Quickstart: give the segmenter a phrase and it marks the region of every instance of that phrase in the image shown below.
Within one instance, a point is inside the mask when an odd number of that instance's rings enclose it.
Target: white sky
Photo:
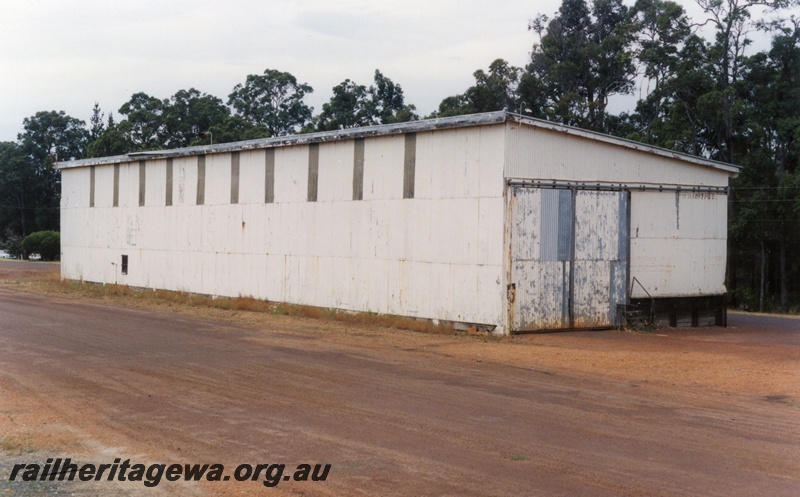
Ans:
[[[316,90],[305,99],[317,114],[331,95],[331,88],[346,79],[369,86],[376,68],[403,88],[407,103],[416,105],[421,117],[436,109],[443,98],[460,93],[473,84],[473,71],[486,68],[497,57],[521,67],[526,64],[535,35],[527,30],[527,22],[540,12],[552,16],[562,2],[556,0],[131,0],[0,0],[0,141],[16,141],[23,119],[43,110],[60,110],[88,122],[95,101],[119,121],[118,108],[140,90],[161,100],[190,87],[226,100],[229,92],[249,74],[261,74],[267,68],[290,72]],[[684,1],[691,16],[696,15],[693,2]]]

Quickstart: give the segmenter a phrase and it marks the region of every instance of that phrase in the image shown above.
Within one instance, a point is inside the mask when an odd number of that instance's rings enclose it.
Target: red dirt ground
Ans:
[[[465,336],[444,336],[264,314],[181,307],[138,309],[122,306],[124,299],[102,304],[68,293],[53,296],[20,291],[29,267],[0,265],[0,347],[0,495],[153,495],[241,495],[263,492],[269,495],[631,495],[800,495],[800,319],[731,314],[728,328],[668,329],[649,334],[614,331],[538,334],[499,339]],[[13,463],[43,463],[48,456],[111,463],[116,456],[138,462],[224,463],[230,469],[241,463],[330,463],[332,467],[326,482],[285,482],[270,490],[257,482],[162,483],[153,490],[136,483],[78,482],[60,485],[7,482]]]

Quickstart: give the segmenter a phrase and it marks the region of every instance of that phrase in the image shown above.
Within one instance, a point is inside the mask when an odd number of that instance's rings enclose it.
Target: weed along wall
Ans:
[[[613,326],[617,304],[628,302],[633,277],[658,298],[693,298],[724,293],[725,205],[728,179],[737,168],[665,151],[651,152],[638,144],[499,112],[494,113],[112,157],[62,163],[62,278],[235,297],[240,296],[336,309],[371,312],[477,325],[502,333],[517,330]],[[673,227],[675,210],[663,207],[678,198],[682,227]]]

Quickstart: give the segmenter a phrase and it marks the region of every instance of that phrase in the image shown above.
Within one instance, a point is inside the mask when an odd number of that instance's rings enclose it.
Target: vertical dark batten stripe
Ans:
[[[353,189],[353,200],[363,200],[363,182],[364,168],[365,146],[365,140],[361,138],[355,140],[354,149]]]
[[[416,152],[416,133],[407,133],[405,136],[404,170],[403,198],[409,199],[414,198],[415,188],[415,174]]]
[[[577,219],[576,212],[577,194],[577,190],[569,190],[569,214],[564,214],[569,216],[571,220],[569,223],[569,239],[571,242],[568,249],[569,253],[569,270],[570,274],[569,295],[569,328],[575,327],[575,311],[574,307],[575,289],[575,257],[576,229]]]
[[[168,158],[166,164],[166,193],[165,206],[173,206],[173,159]]]
[[[308,172],[308,185],[307,200],[310,202],[316,202],[318,193],[318,182],[319,160],[319,144],[311,144],[309,147]]]
[[[113,207],[119,207],[119,189],[120,167],[120,163],[115,163],[114,166],[114,174],[113,197]]]
[[[274,203],[275,170],[275,148],[266,149],[265,162],[265,203]]]
[[[90,182],[89,203],[89,207],[94,207],[95,205],[95,166],[90,166]]]
[[[146,171],[145,167],[146,161],[140,159],[139,164],[139,206],[145,206],[146,179]]]
[[[197,174],[197,182],[196,205],[204,205],[205,189],[205,179],[206,159],[206,155],[198,155]]]
[[[571,190],[557,190],[559,198],[558,201],[558,260],[566,261],[574,259],[574,244],[575,206],[574,199],[575,193]]]
[[[628,192],[619,192],[619,214],[618,253],[617,260],[628,260],[628,248],[630,241],[630,231],[628,215]]]
[[[540,251],[539,260],[544,261],[557,261],[566,259],[559,259],[559,254],[558,250],[559,244],[560,227],[559,222],[559,190],[543,189],[539,191],[540,197],[540,232],[539,236],[540,244]]]
[[[231,152],[231,187],[230,204],[238,204],[239,200],[240,172],[240,152]]]

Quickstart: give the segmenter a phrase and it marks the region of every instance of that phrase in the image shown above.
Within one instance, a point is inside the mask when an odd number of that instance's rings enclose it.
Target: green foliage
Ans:
[[[388,124],[400,122],[405,122],[418,119],[413,105],[406,105],[404,99],[403,91],[400,85],[395,84],[392,80],[384,76],[377,68],[374,75],[374,85],[370,88],[370,92],[374,108],[374,112],[380,124]]]
[[[213,139],[214,143],[223,143],[264,138],[272,136],[269,129],[265,126],[261,126],[255,125],[238,116],[228,116],[223,120],[213,125],[209,128],[210,134],[206,137],[201,137],[195,140],[192,145],[210,144]]]
[[[51,261],[60,259],[60,234],[56,231],[38,231],[26,236],[22,241],[22,245],[24,252],[28,256],[32,254],[39,254],[44,261]]]
[[[192,87],[191,89],[178,91],[168,101],[164,110],[164,119],[166,139],[164,144],[169,148],[176,148],[185,147],[196,143],[201,134],[222,123],[230,116],[230,111],[220,98],[201,93]]]
[[[14,161],[11,171],[7,170],[3,173],[10,173],[6,180],[13,186],[8,194],[11,198],[18,219],[17,228],[19,233],[24,235],[32,231],[46,229],[57,229],[59,225],[60,173],[53,168],[54,162],[84,158],[89,133],[83,121],[66,115],[64,111],[43,111],[23,120],[24,132],[17,136],[26,158],[22,161]]]
[[[428,118],[439,118],[471,114],[474,112],[468,100],[464,94],[457,95],[446,97],[439,105],[438,110],[433,112]]]
[[[115,123],[113,118],[113,114],[110,114],[107,123],[98,134],[96,138],[90,142],[87,148],[87,157],[106,157],[110,156],[123,155],[136,149],[124,129]]]
[[[628,10],[620,0],[594,0],[590,7],[584,0],[564,0],[557,14],[549,22],[546,16],[538,16],[529,27],[540,36],[540,43],[533,46],[530,62],[526,68],[519,85],[520,106],[526,113],[584,128],[605,131],[608,99],[613,95],[630,93],[633,89],[636,72],[632,47],[634,26],[629,19]]]
[[[2,202],[2,209],[0,209],[0,228],[5,232],[7,237],[9,233],[21,234],[32,222],[32,217],[33,200],[38,189],[36,183],[35,168],[21,146],[12,142],[0,142],[0,198]]]
[[[93,125],[92,129],[101,130],[88,147],[87,153],[88,157],[97,157],[119,155],[137,151],[178,148],[209,143],[201,136],[210,132],[210,137],[216,137],[217,143],[247,139],[236,132],[242,127],[238,127],[235,131],[224,126],[230,117],[230,110],[221,99],[191,88],[187,90],[179,90],[172,97],[162,100],[140,92],[135,94],[120,108],[120,112],[125,118],[118,125],[113,123],[113,115],[110,115],[108,124],[104,126]],[[250,128],[256,127],[249,125],[243,127]],[[96,106],[95,117],[99,111]]]
[[[313,88],[305,83],[300,84],[292,74],[272,69],[266,69],[263,75],[248,75],[245,83],[236,85],[229,96],[228,104],[232,106],[243,120],[257,127],[265,127],[269,132],[270,136],[281,136],[293,133],[307,124],[312,118],[312,109],[303,102],[305,95],[313,92]]]
[[[8,253],[12,258],[21,259],[25,253],[22,243],[23,237],[16,232],[11,228],[6,228],[6,229],[0,242],[0,248]]]
[[[166,138],[165,108],[169,105],[169,100],[161,100],[141,92],[133,94],[131,99],[120,107],[119,112],[126,118],[118,124],[121,132],[127,136],[133,147],[132,151],[165,149]]]
[[[503,59],[497,59],[490,64],[488,74],[480,69],[474,72],[475,84],[466,90],[464,94],[447,97],[441,102],[437,111],[429,117],[444,117],[502,110],[518,112],[520,103],[517,90],[520,81],[521,69],[513,66]]]
[[[402,88],[376,69],[374,77],[374,84],[369,87],[359,85],[348,79],[333,88],[333,94],[329,102],[323,104],[322,112],[315,120],[315,128],[320,131],[333,130],[409,121],[418,119],[414,106],[405,104]]]
[[[377,112],[374,103],[369,97],[369,91],[366,86],[357,84],[347,79],[332,89],[333,94],[329,102],[323,104],[322,111],[317,119],[316,126],[319,131],[342,129],[367,126],[376,124]]]

